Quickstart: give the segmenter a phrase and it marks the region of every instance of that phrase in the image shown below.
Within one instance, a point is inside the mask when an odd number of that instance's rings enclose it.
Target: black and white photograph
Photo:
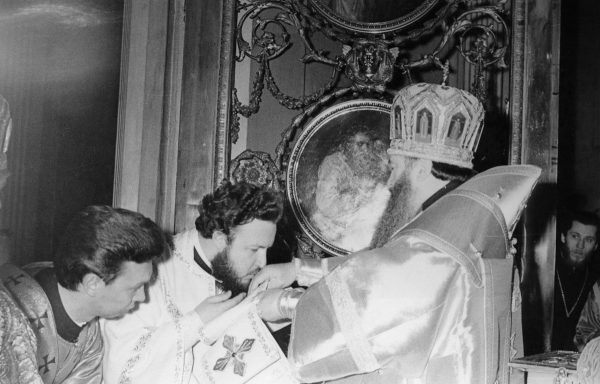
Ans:
[[[600,384],[600,26],[599,0],[0,0],[0,384]]]

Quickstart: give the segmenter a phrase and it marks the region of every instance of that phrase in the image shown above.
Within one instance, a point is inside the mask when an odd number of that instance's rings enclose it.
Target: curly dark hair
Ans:
[[[105,283],[110,283],[117,277],[124,261],[142,263],[150,261],[154,264],[170,252],[169,237],[153,221],[139,213],[120,208],[114,208],[107,206],[89,206],[77,214],[68,225],[59,244],[55,257],[54,266],[58,282],[64,287],[71,290],[76,290],[86,274],[93,273],[102,278]]]
[[[446,181],[453,181],[462,183],[469,179],[477,173],[474,170],[445,163],[433,161],[431,171],[432,175],[438,179]]]
[[[283,198],[281,193],[269,187],[263,187],[244,182],[239,182],[235,184],[225,181],[211,194],[206,195],[198,209],[199,215],[195,222],[196,228],[204,238],[210,238],[215,231],[219,231],[228,236],[232,236],[232,229],[256,219],[277,223],[281,218],[283,210]]]
[[[597,237],[600,230],[600,219],[597,214],[593,212],[578,210],[574,210],[572,211],[567,211],[561,212],[559,223],[559,230],[562,235],[566,235],[568,231],[572,228],[574,222],[576,221],[584,225],[590,226],[594,226],[596,229],[596,235]]]
[[[471,169],[445,163],[441,162],[432,161],[431,174],[436,178],[443,181],[446,181],[462,183],[466,181],[476,174],[477,172]],[[414,162],[418,161],[421,158],[414,156],[405,156],[408,161],[406,165],[407,169],[413,166]]]

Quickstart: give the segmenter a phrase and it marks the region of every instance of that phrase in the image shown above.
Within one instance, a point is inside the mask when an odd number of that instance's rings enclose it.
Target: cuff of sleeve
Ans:
[[[295,312],[295,309],[301,296],[305,293],[304,289],[298,288],[292,289],[286,289],[280,297],[279,301],[279,305],[278,309],[281,316],[287,319],[292,319]]]
[[[294,261],[296,273],[296,279],[299,285],[304,286],[309,286],[315,283],[328,273],[328,259],[305,259],[295,258]]]

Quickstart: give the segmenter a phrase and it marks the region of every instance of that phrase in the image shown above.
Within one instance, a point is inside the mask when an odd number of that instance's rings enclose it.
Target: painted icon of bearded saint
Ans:
[[[374,230],[386,206],[389,196],[389,192],[385,185],[389,174],[388,160],[385,145],[381,140],[371,137],[368,133],[358,132],[342,143],[332,152],[324,158],[318,169],[318,178],[315,196],[315,209],[311,217],[311,221],[319,230],[326,240],[343,249],[352,252],[367,248],[371,241]]]

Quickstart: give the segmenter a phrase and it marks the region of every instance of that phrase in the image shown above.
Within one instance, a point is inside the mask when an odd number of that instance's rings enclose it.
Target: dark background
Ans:
[[[592,0],[563,1],[562,6],[561,35],[559,138],[558,182],[559,190],[559,201],[561,208],[578,208],[592,210],[600,209],[600,76],[599,72],[600,62],[600,2]]]
[[[120,67],[123,0],[1,0],[0,5],[0,92],[9,103],[13,121],[13,132],[8,154],[9,167],[11,175],[3,195],[2,226],[10,231],[12,259],[21,264],[31,261],[50,259],[58,237],[62,233],[73,214],[89,204],[111,204],[113,183]]]

